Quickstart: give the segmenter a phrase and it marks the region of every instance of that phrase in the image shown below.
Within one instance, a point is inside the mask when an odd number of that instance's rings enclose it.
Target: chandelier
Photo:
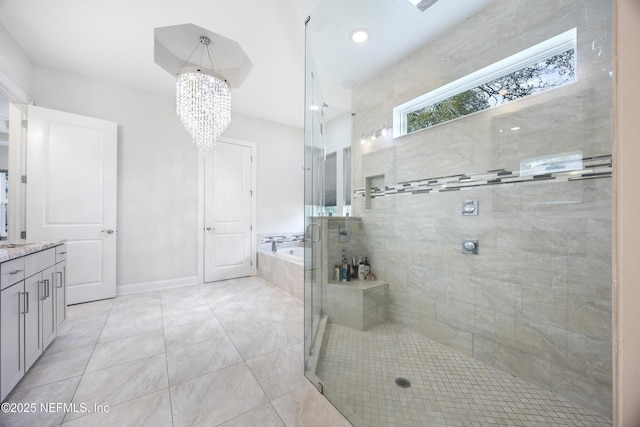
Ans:
[[[176,100],[177,106],[176,110],[181,121],[201,151],[207,151],[221,135],[230,122],[231,104],[231,92],[229,84],[225,78],[214,72],[214,62],[210,48],[210,38],[201,35],[199,43],[185,63],[185,65],[201,45],[203,51],[202,57],[206,51],[211,64],[211,69],[207,69],[202,66],[198,67],[184,67],[178,71]]]

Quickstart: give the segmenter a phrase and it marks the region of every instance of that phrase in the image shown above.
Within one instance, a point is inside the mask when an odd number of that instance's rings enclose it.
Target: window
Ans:
[[[572,82],[576,80],[576,28],[566,32],[443,86],[394,108],[394,137],[404,135],[518,99]]]

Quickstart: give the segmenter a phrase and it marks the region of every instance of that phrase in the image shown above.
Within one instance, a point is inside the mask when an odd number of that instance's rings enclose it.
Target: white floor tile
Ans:
[[[243,311],[218,313],[216,316],[228,334],[249,330],[268,325],[275,322],[263,309],[252,309]]]
[[[165,345],[167,351],[200,343],[211,340],[217,339],[222,335],[226,335],[222,327],[216,317],[211,319],[197,323],[190,324],[164,329]]]
[[[325,397],[321,395],[315,387],[309,383],[276,399],[272,402],[276,410],[285,423],[286,427],[348,427],[351,425]]]
[[[38,427],[83,426],[169,426],[278,427],[300,425],[317,415],[316,409],[329,411],[327,420],[343,425],[347,421],[304,379],[302,350],[303,332],[302,303],[258,276],[240,279],[130,295],[68,307],[68,318],[56,339],[8,398],[26,402],[49,402],[67,404],[66,409],[48,413],[0,414],[0,425]],[[98,410],[109,407],[109,413]]]
[[[172,427],[172,421],[170,395],[167,388],[115,405],[109,407],[107,412],[103,411],[94,413],[72,420],[63,423],[62,426],[67,427],[111,427],[115,426],[122,427]]]
[[[163,319],[161,313],[157,313],[147,316],[143,316],[115,321],[110,321],[105,324],[103,328],[98,341],[102,342],[115,340],[143,334],[163,329]]]
[[[257,408],[247,412],[231,420],[220,425],[220,427],[246,427],[250,426],[271,427],[286,427],[270,402]]]
[[[221,334],[213,339],[193,345],[172,350],[166,353],[168,368],[169,380],[172,385],[192,379],[238,363],[243,362],[242,358],[227,336]]]
[[[164,353],[165,351],[164,335],[162,329],[144,334],[108,341],[98,343],[95,348],[86,369],[87,372],[90,372],[122,364],[128,362]]]
[[[296,339],[280,326],[274,323],[247,331],[238,332],[230,335],[231,339],[244,359],[247,360],[263,354],[278,350],[296,343]]]
[[[267,402],[267,398],[251,373],[243,362],[230,367],[172,386],[171,390],[174,427],[193,426],[215,426],[238,416]]]
[[[66,351],[89,346],[95,345],[102,332],[103,326],[93,326],[95,327],[84,328],[76,329],[78,328],[64,330],[59,332],[57,337],[50,345],[46,352],[49,354],[58,353],[62,351]]]
[[[18,385],[16,389],[24,389],[56,382],[65,379],[82,375],[93,351],[93,346],[79,348],[50,354],[46,352],[38,359]]]
[[[301,368],[304,363],[303,346],[301,343],[259,356],[246,362],[248,366],[258,381],[269,398],[274,399],[280,396],[305,385],[308,381],[304,376],[304,372]]]
[[[168,387],[167,369],[165,355],[161,354],[89,373],[83,375],[73,400],[77,404],[85,404],[91,414],[95,407],[113,406]],[[67,415],[66,420],[78,418],[81,414],[74,413]]]
[[[58,426],[62,421],[65,415],[64,408],[58,405],[70,404],[81,378],[82,377],[79,376],[33,388],[21,390],[17,390],[11,393],[6,400],[6,402],[24,405],[29,404],[28,411],[12,412],[0,411],[0,426],[23,427],[33,427]],[[45,409],[40,405],[45,405]]]

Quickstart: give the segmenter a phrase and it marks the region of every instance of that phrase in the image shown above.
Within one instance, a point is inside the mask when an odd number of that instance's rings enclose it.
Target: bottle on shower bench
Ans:
[[[366,280],[365,264],[364,263],[361,256],[359,256],[358,267],[358,280]]]
[[[368,257],[365,257],[364,265],[364,269],[365,273],[364,274],[365,278],[367,277],[370,272],[371,274],[371,267],[368,260]]]

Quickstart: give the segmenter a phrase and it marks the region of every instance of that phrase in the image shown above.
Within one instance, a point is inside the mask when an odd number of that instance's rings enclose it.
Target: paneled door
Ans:
[[[253,210],[254,197],[252,185],[253,179],[253,147],[239,143],[217,142],[205,156],[205,172],[204,255],[204,282],[210,282],[252,275],[254,253],[252,244]]]
[[[29,106],[27,112],[28,123],[27,130],[26,173],[27,177],[26,196],[26,223],[27,241],[67,240],[67,303],[71,304],[116,297],[116,214],[117,168],[117,123],[33,106]]]

